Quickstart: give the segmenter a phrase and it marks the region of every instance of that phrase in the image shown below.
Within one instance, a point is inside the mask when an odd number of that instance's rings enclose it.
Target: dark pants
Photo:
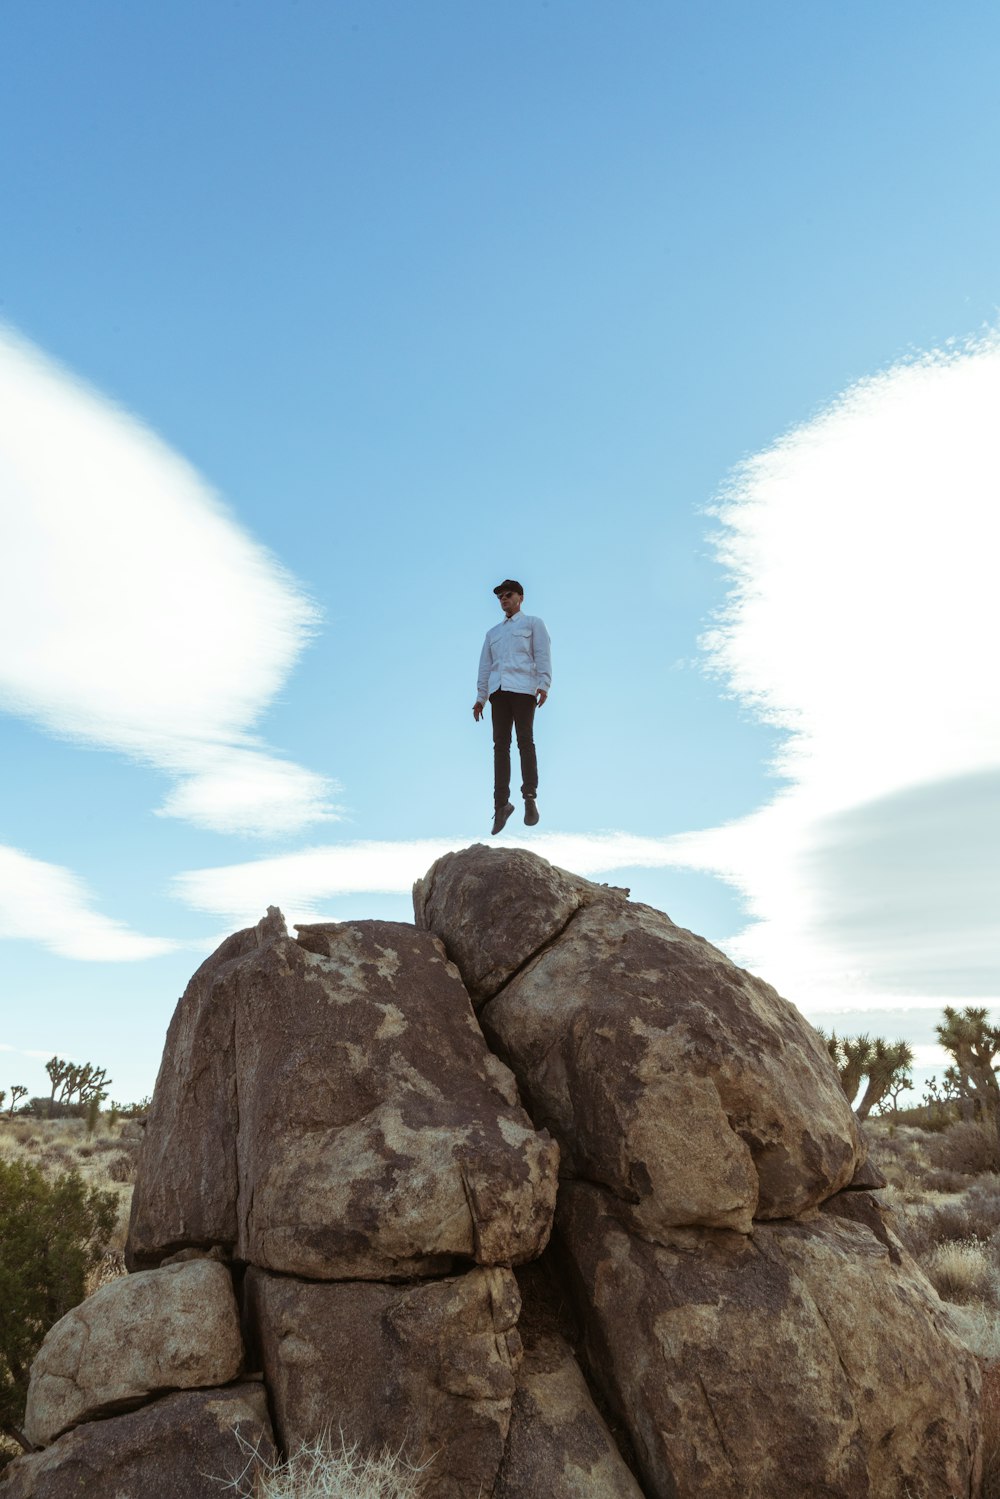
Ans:
[[[522,780],[522,796],[534,798],[537,794],[538,771],[533,735],[533,722],[536,705],[535,694],[513,692],[499,689],[490,696],[494,747],[495,807],[502,807],[509,801],[511,766],[510,752],[512,729],[515,729],[520,757]]]

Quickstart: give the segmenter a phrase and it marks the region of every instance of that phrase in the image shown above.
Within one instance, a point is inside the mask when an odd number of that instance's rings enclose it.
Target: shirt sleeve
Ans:
[[[489,678],[492,661],[489,634],[487,633],[481,653],[478,672],[476,701],[484,705],[488,698]]]
[[[533,654],[538,680],[538,687],[548,693],[551,685],[551,647],[549,634],[542,620],[536,617],[533,622],[532,629]]]

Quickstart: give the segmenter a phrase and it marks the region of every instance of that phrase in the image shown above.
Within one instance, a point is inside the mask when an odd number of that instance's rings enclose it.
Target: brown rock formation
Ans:
[[[507,1269],[477,1269],[457,1277],[406,1285],[307,1283],[253,1269],[247,1277],[249,1311],[260,1341],[264,1372],[272,1397],[279,1437],[286,1448],[316,1437],[331,1422],[366,1451],[400,1450],[413,1465],[428,1465],[429,1493],[437,1499],[464,1499],[492,1493],[508,1430],[521,1344],[515,1329],[520,1302],[514,1277]]]
[[[877,1182],[830,1060],[814,1032],[774,990],[662,915],[520,851],[475,848],[439,861],[414,891],[419,929],[385,921],[306,926],[291,940],[279,912],[228,941],[195,975],[172,1023],[138,1170],[129,1263],[163,1267],[106,1288],[50,1333],[35,1370],[32,1429],[42,1441],[91,1414],[113,1412],[178,1384],[231,1379],[240,1360],[213,1363],[203,1295],[196,1316],[167,1314],[163,1291],[188,1277],[223,1278],[234,1261],[251,1361],[260,1360],[280,1439],[289,1448],[330,1428],[366,1450],[397,1449],[424,1468],[429,1499],[748,1499],[975,1499],[978,1481],[977,1374],[931,1288],[901,1248],[870,1190]],[[89,1422],[12,1467],[0,1499],[57,1499],[77,1491],[119,1499],[117,1464],[136,1494],[201,1496],[205,1473],[225,1473],[217,1457],[190,1459],[214,1410],[221,1455],[235,1448],[226,1400],[241,1401],[244,1387],[159,1398],[139,1412]],[[523,1112],[509,1067],[488,1049],[451,952],[479,1007],[484,1033],[514,1070],[535,1120]],[[551,1250],[558,1147],[564,1175]],[[514,1264],[525,1295],[523,1357]],[[161,1466],[146,1482],[150,1431]],[[161,1304],[137,1312],[153,1284]]]
[[[253,1466],[249,1455],[255,1448],[266,1463],[276,1457],[264,1389],[260,1383],[248,1383],[221,1389],[168,1395],[135,1412],[80,1425],[42,1452],[16,1459],[0,1476],[0,1497],[7,1499],[136,1499],[221,1499],[226,1483]]]
[[[677,927],[662,913],[629,902],[622,893],[576,879],[521,851],[475,849],[443,857],[416,887],[417,920],[432,921],[472,989],[483,966],[467,956],[472,934],[485,931],[490,952],[510,951],[509,975],[480,1013],[485,1033],[514,1069],[535,1118],[560,1140],[564,1173],[602,1183],[625,1203],[636,1228],[655,1237],[680,1224],[750,1229],[752,1218],[800,1214],[850,1182],[863,1155],[858,1127],[817,1034],[769,985],[738,968],[705,940]],[[527,865],[537,955],[526,961],[519,923]],[[577,912],[566,916],[572,895]],[[489,972],[500,973],[492,955]]]
[[[538,1255],[546,1241],[554,1211],[558,1150],[522,1112],[511,1073],[488,1051],[459,978],[435,938],[399,923],[359,922],[302,928],[298,941],[286,937],[274,918],[268,931],[239,934],[237,958],[206,964],[180,1004],[184,1024],[172,1024],[161,1072],[167,1103],[154,1099],[139,1169],[129,1240],[130,1265],[154,1263],[189,1242],[221,1242],[251,1264],[319,1279],[392,1278],[449,1271],[456,1262],[515,1263]],[[158,1183],[155,1167],[205,1153],[198,1141],[211,1134],[227,1186],[224,1194],[209,1188],[210,1210],[195,1200],[204,1188],[197,1170],[186,1194],[175,1163]],[[210,1064],[187,1041],[188,1036],[223,1047]],[[196,1240],[190,1225],[202,1225],[204,1238]]]
[[[223,1265],[204,1259],[112,1280],[63,1317],[49,1330],[31,1369],[25,1424],[26,1436],[37,1445],[45,1445],[70,1428],[99,1415],[134,1406],[161,1392],[224,1385],[238,1376],[244,1359],[238,1311],[229,1272]]]

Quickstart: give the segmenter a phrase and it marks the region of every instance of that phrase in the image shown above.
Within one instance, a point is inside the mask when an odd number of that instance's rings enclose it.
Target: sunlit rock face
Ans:
[[[218,1262],[202,1259],[112,1280],[51,1327],[32,1365],[24,1430],[35,1445],[45,1445],[67,1430],[97,1416],[124,1409],[170,1391],[224,1385],[238,1376],[245,1360],[238,1311],[229,1270]]]
[[[476,848],[438,860],[414,894],[418,921],[432,924],[471,987],[480,982],[486,962],[476,961],[474,935],[484,931],[491,983],[479,1017],[487,1037],[515,1072],[535,1119],[560,1140],[565,1174],[600,1183],[616,1196],[636,1229],[654,1237],[678,1225],[729,1227],[748,1233],[754,1218],[781,1218],[804,1212],[849,1183],[864,1155],[857,1125],[819,1038],[794,1007],[767,984],[740,969],[702,938],[674,925],[665,914],[629,901],[624,893],[572,877],[523,852]],[[525,954],[520,917],[525,880],[531,895],[533,954]],[[507,969],[501,969],[497,953],[510,953]]]

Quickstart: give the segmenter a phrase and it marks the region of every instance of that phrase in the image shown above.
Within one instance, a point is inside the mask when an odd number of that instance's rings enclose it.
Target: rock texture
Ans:
[[[871,1190],[878,1182],[824,1046],[790,1003],[666,916],[519,851],[474,848],[439,861],[414,891],[418,927],[368,921],[305,926],[291,939],[279,911],[227,941],[194,977],[172,1022],[140,1159],[128,1251],[132,1276],[99,1292],[49,1332],[33,1371],[29,1430],[48,1450],[15,1462],[0,1485],[0,1498],[200,1499],[234,1471],[235,1426],[268,1443],[264,1393],[285,1449],[330,1430],[369,1453],[391,1448],[423,1467],[425,1499],[977,1499],[979,1481],[978,1374],[935,1294],[897,1241]],[[229,1385],[245,1368],[262,1371],[263,1386]],[[231,1284],[239,1288],[243,1354]]]
[[[526,1347],[517,1374],[517,1384],[507,1446],[493,1499],[583,1499],[642,1499],[642,1493],[596,1408],[571,1349],[561,1337],[552,1333],[533,1338]]]
[[[244,1359],[239,1316],[229,1271],[223,1266],[205,1259],[116,1279],[101,1288],[51,1327],[32,1366],[24,1432],[35,1445],[47,1444],[68,1429],[101,1414],[133,1406],[161,1392],[224,1385],[238,1376]]]
[[[511,1073],[487,1049],[460,979],[435,938],[400,923],[360,922],[302,928],[296,941],[273,916],[270,925],[230,940],[237,957],[206,963],[180,1005],[185,1023],[172,1025],[163,1065],[166,1105],[154,1098],[140,1164],[129,1239],[130,1265],[155,1263],[187,1242],[220,1242],[251,1264],[317,1279],[388,1278],[449,1272],[459,1260],[484,1264],[521,1262],[538,1254],[546,1243],[555,1203],[559,1151],[547,1135],[538,1133],[520,1106]],[[174,1168],[159,1183],[155,1169],[166,1159],[203,1158],[198,1142],[206,1133],[214,1138],[227,1190],[209,1193],[211,1209],[196,1202],[203,1182],[197,1170],[186,1192]],[[210,1063],[187,1039],[222,1048]]]
[[[1,1499],[182,1499],[220,1499],[226,1484],[245,1472],[251,1480],[254,1466],[249,1454],[255,1450],[266,1463],[276,1457],[264,1388],[260,1383],[246,1383],[219,1390],[173,1394],[135,1412],[78,1426],[44,1451],[17,1459],[0,1476]]]
[[[272,1397],[279,1437],[286,1448],[315,1437],[332,1421],[365,1451],[400,1450],[414,1466],[428,1465],[430,1492],[441,1499],[462,1499],[491,1494],[504,1450],[521,1350],[516,1325],[520,1302],[515,1280],[509,1270],[481,1269],[456,1277],[404,1286],[306,1283],[253,1269],[248,1274],[248,1307],[260,1340],[263,1368]]]
[[[630,1431],[645,1482],[653,1495],[717,1495],[721,1499],[799,1499],[806,1494],[824,1499],[901,1499],[909,1493],[943,1496],[975,1494],[979,1383],[975,1362],[953,1334],[946,1311],[916,1266],[887,1234],[883,1243],[864,1225],[824,1214],[799,1222],[757,1225],[751,1236],[700,1229],[676,1230],[671,1245],[655,1245],[627,1232],[606,1193],[581,1183],[561,1193],[560,1236],[586,1322],[589,1364]]]
[[[575,879],[524,852],[476,848],[440,859],[416,890],[417,921],[433,922],[471,989],[482,984],[482,964],[469,957],[470,933],[488,932],[490,999],[479,1015],[487,1036],[513,1067],[535,1118],[560,1140],[564,1173],[605,1185],[626,1205],[635,1228],[655,1237],[678,1225],[729,1227],[748,1233],[754,1217],[784,1217],[803,1212],[848,1184],[864,1156],[857,1124],[817,1034],[773,988],[735,966],[717,949],[648,907],[630,903],[622,893]],[[536,956],[524,955],[519,923],[527,864]],[[510,952],[506,968],[497,954]]]

